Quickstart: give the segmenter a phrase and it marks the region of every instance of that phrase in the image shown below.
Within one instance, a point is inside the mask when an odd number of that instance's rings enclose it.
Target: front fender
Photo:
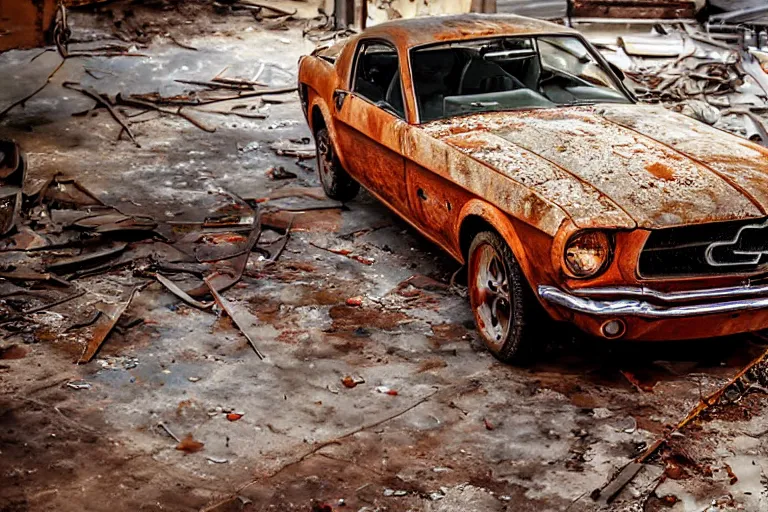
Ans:
[[[521,268],[530,286],[535,290],[539,283],[557,282],[558,270],[552,267],[551,255],[554,241],[553,237],[530,225],[515,219],[496,207],[480,199],[472,199],[464,205],[460,213],[456,234],[457,246],[461,244],[462,229],[466,221],[472,217],[478,217],[491,226],[504,240],[511,249]],[[462,258],[466,260],[466,255],[462,254]]]
[[[469,217],[474,216],[479,217],[490,225],[499,233],[509,246],[523,269],[527,268],[529,264],[526,252],[518,235],[515,230],[509,217],[498,208],[486,202],[479,199],[472,199],[465,204],[460,212],[459,219],[455,235],[457,242],[457,246],[461,246],[461,230],[465,222]],[[461,254],[466,261],[468,255]]]

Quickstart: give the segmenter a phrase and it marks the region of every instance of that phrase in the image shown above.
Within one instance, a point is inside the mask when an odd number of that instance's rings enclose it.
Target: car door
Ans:
[[[456,233],[462,206],[475,197],[445,177],[445,171],[449,164],[449,159],[455,159],[451,163],[456,166],[455,156],[446,145],[436,143],[418,124],[424,116],[424,110],[430,102],[441,107],[442,101],[432,101],[424,93],[425,88],[440,99],[458,89],[458,83],[451,83],[450,77],[460,77],[464,62],[459,57],[458,51],[452,49],[431,51],[426,49],[418,60],[414,60],[414,52],[410,53],[411,62],[408,68],[413,70],[406,82],[407,93],[412,96],[411,104],[418,106],[417,111],[412,113],[414,124],[407,127],[402,140],[406,158],[406,189],[409,197],[410,219],[417,227],[434,241],[457,256]],[[445,77],[443,81],[434,77]]]
[[[334,91],[334,101],[337,144],[340,149],[345,168],[362,185],[399,213],[408,214],[408,199],[405,184],[405,165],[402,153],[402,137],[406,127],[400,70],[400,60],[396,49],[391,44],[377,40],[363,40],[359,44],[350,76],[350,89]]]

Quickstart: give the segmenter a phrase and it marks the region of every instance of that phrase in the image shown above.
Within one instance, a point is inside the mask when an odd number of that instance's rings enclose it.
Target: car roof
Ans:
[[[397,20],[383,23],[367,29],[358,38],[380,38],[389,41],[398,46],[408,48],[434,43],[460,41],[496,36],[567,33],[572,34],[577,31],[558,24],[531,18],[513,15],[483,14],[465,14],[461,15],[432,16]]]

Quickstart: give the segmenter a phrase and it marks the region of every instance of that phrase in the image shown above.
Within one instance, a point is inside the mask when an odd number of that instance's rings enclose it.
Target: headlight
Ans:
[[[606,267],[611,255],[611,241],[609,237],[606,233],[599,231],[585,231],[572,236],[566,245],[564,257],[566,269],[575,277],[581,278],[592,277],[596,275]]]

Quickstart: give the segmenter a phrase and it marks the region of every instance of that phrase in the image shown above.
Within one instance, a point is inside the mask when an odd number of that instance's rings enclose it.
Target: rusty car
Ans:
[[[467,267],[468,292],[477,327],[488,349],[502,361],[518,361],[542,340],[541,324],[553,320],[573,324],[590,335],[611,340],[682,340],[721,336],[768,329],[768,149],[659,106],[638,104],[619,69],[608,63],[577,31],[552,23],[515,16],[472,14],[391,21],[368,29],[339,44],[319,49],[300,61],[299,94],[317,149],[319,177],[328,197],[349,202],[362,186],[408,223]]]

